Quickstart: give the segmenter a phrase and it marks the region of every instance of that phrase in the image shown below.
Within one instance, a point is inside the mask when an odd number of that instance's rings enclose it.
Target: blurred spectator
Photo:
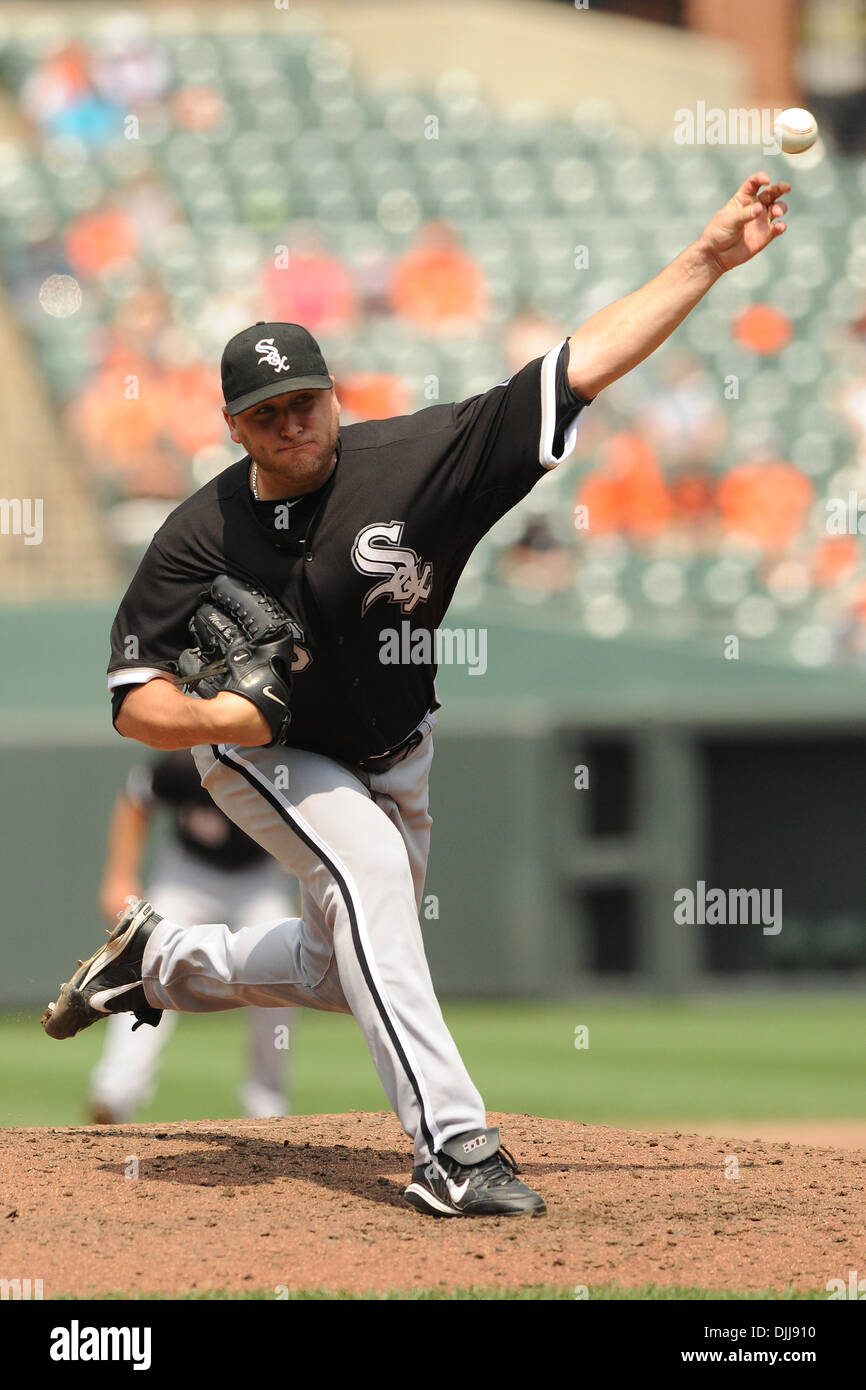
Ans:
[[[833,397],[834,404],[845,420],[854,438],[862,447],[866,442],[866,343],[858,337],[852,341],[848,339],[837,353],[838,365],[838,376]]]
[[[852,431],[861,444],[866,443],[866,376],[848,384],[840,393],[839,401],[841,412]]]
[[[554,346],[568,336],[567,330],[560,324],[531,309],[523,308],[514,315],[506,327],[504,337],[505,358],[509,374],[513,374],[528,363],[544,355]]]
[[[815,587],[832,589],[841,582],[850,577],[860,560],[860,545],[857,537],[850,535],[828,536],[820,541],[811,555],[810,568],[810,579]]]
[[[660,363],[660,380],[649,403],[636,420],[636,426],[652,445],[665,469],[696,470],[714,459],[726,438],[727,421],[719,399],[719,390],[695,355],[686,351],[673,351]]]
[[[64,239],[66,255],[73,272],[78,277],[98,276],[100,272],[118,263],[135,258],[138,250],[138,238],[130,217],[115,203],[108,201],[98,209],[79,214],[68,225]]]
[[[650,442],[630,430],[623,430],[610,437],[605,446],[603,463],[579,482],[574,497],[575,505],[587,507],[588,523],[586,528],[591,535],[620,531],[636,542],[649,540],[667,528],[673,516],[672,497]]]
[[[793,333],[793,327],[789,318],[778,308],[768,304],[752,304],[738,315],[733,324],[732,331],[735,339],[756,353],[770,355],[780,352],[789,342]]]
[[[216,374],[210,365],[197,363],[184,367],[165,367],[161,374],[160,391],[165,404],[165,434],[181,455],[188,459],[201,448],[222,443],[225,438],[225,426],[221,411],[223,401]]]
[[[184,87],[173,96],[171,106],[175,123],[178,127],[198,132],[214,129],[225,119],[226,107],[222,95],[214,88],[208,85]]]
[[[717,514],[717,477],[702,463],[686,464],[675,471],[668,477],[674,524],[687,531],[697,540],[715,539]]]
[[[672,523],[688,532],[693,540],[715,539],[716,501],[717,480],[713,468],[727,433],[727,421],[718,397],[718,390],[697,357],[689,351],[673,350],[660,363],[660,379],[648,403],[635,419],[635,428],[652,447],[668,485]]]
[[[42,60],[26,77],[21,88],[20,99],[22,107],[35,121],[49,129],[54,118],[83,100],[89,93],[90,87],[87,52],[81,45],[71,43]]]
[[[814,497],[814,488],[809,479],[790,463],[776,459],[765,461],[749,461],[736,465],[720,481],[717,494],[723,527],[730,534],[754,543],[767,550],[780,550],[795,539],[802,530]]]
[[[156,173],[145,173],[126,183],[116,194],[116,203],[133,227],[140,246],[150,247],[157,236],[170,227],[185,224],[185,217],[179,200]]]
[[[353,275],[361,312],[365,318],[391,316],[390,293],[392,262],[390,254],[385,244],[372,243],[355,251],[353,258]]]
[[[134,455],[146,449],[154,437],[161,420],[163,403],[152,366],[146,358],[130,351],[109,353],[87,385],[70,407],[70,422],[93,458],[113,469],[123,470]]]
[[[833,624],[834,642],[834,655],[839,659],[861,665],[866,663],[866,570],[860,548],[855,536],[834,538],[840,542],[851,542],[857,549],[856,555],[850,557],[851,561],[837,576],[823,612]]]
[[[269,265],[264,276],[265,314],[268,320],[300,323],[315,335],[340,331],[352,323],[356,316],[355,292],[350,274],[337,257],[328,252],[313,228],[294,228],[289,241],[288,264],[277,263]]]
[[[44,58],[25,80],[20,94],[23,109],[50,135],[76,136],[90,145],[99,144],[122,133],[121,126],[122,113],[119,105],[100,94],[91,85],[89,55],[81,45],[71,43]]]
[[[147,17],[128,13],[113,17],[94,42],[90,66],[93,85],[103,98],[126,111],[135,110],[144,104],[155,102],[165,96],[171,81],[171,68],[168,56],[163,46],[149,34],[149,21]]]
[[[116,317],[109,330],[112,342],[118,346],[126,346],[132,350],[138,348],[147,350],[170,320],[170,303],[160,284],[150,280],[121,298],[117,304]]]
[[[850,331],[853,337],[860,342],[866,340],[866,302],[861,307],[857,316],[849,325]]]
[[[422,332],[457,331],[473,326],[482,319],[487,309],[488,298],[482,272],[470,255],[459,244],[452,229],[442,222],[432,222],[421,228],[415,245],[398,260],[394,270],[391,287],[391,304],[394,311],[408,320]]]
[[[143,355],[115,347],[68,410],[69,423],[84,445],[92,468],[98,476],[115,478],[120,491],[130,497],[182,497],[188,489],[187,460],[193,449],[221,439],[219,407],[208,380],[207,389],[211,391],[206,407],[202,401],[208,374],[203,370],[163,370]]]
[[[504,549],[498,558],[498,568],[505,582],[517,589],[551,592],[563,591],[571,585],[573,570],[573,554],[555,537],[549,517],[543,513],[528,518],[520,537],[511,546]]]
[[[407,413],[412,409],[411,393],[400,377],[394,374],[383,372],[355,372],[340,378],[337,383],[337,395],[342,407],[342,420],[346,423],[368,419],[383,419]]]

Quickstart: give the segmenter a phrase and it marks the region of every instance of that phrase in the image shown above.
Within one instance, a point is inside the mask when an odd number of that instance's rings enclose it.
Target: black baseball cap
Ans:
[[[312,336],[303,326],[293,323],[260,321],[236,335],[228,342],[222,354],[221,367],[222,390],[229,415],[235,415],[273,396],[301,389],[329,389],[333,386],[320,348]]]

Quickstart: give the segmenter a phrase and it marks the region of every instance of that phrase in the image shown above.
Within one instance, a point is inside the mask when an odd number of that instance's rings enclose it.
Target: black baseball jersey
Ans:
[[[175,669],[177,654],[191,643],[188,621],[214,576],[223,571],[269,590],[297,622],[300,630],[293,670],[291,744],[352,763],[387,752],[407,736],[437,703],[434,688],[436,668],[432,659],[393,663],[383,652],[435,653],[435,636],[469,556],[483,535],[573,448],[579,411],[588,403],[575,395],[567,380],[568,340],[492,389],[459,403],[433,405],[410,415],[349,425],[340,430],[335,470],[320,490],[290,506],[285,502],[254,502],[249,485],[250,458],[236,462],[177,507],[157,532],[121,604],[112,629],[109,674],[115,720],[129,685]]]
[[[228,871],[249,867],[267,858],[266,851],[242,831],[218,808],[202,785],[194,762],[188,750],[164,752],[151,763],[135,765],[128,776],[125,790],[128,798],[149,812],[158,807],[165,807],[170,813],[173,838],[189,853],[209,867]]]

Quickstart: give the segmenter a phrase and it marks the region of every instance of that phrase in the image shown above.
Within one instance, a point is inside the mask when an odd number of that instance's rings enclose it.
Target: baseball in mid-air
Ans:
[[[818,135],[818,126],[815,117],[807,110],[800,108],[788,108],[776,118],[774,125],[775,134],[782,151],[787,154],[796,154],[806,152],[815,142]]]

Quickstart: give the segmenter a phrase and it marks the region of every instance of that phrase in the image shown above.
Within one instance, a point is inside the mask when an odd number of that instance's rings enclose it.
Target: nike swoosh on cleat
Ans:
[[[469,1186],[469,1179],[464,1180],[462,1184],[458,1185],[452,1178],[446,1178],[446,1184],[450,1197],[455,1203],[459,1203],[464,1196]]]
[[[453,1207],[447,1205],[427,1188],[421,1184],[413,1183],[406,1189],[405,1196],[415,1195],[423,1201],[428,1210],[440,1215],[449,1216],[459,1214]]]
[[[141,986],[143,981],[139,980],[123,986],[98,991],[91,995],[88,1001],[90,1006],[100,1012],[108,1012],[107,1008],[103,1007],[103,1002],[107,1002]]]

